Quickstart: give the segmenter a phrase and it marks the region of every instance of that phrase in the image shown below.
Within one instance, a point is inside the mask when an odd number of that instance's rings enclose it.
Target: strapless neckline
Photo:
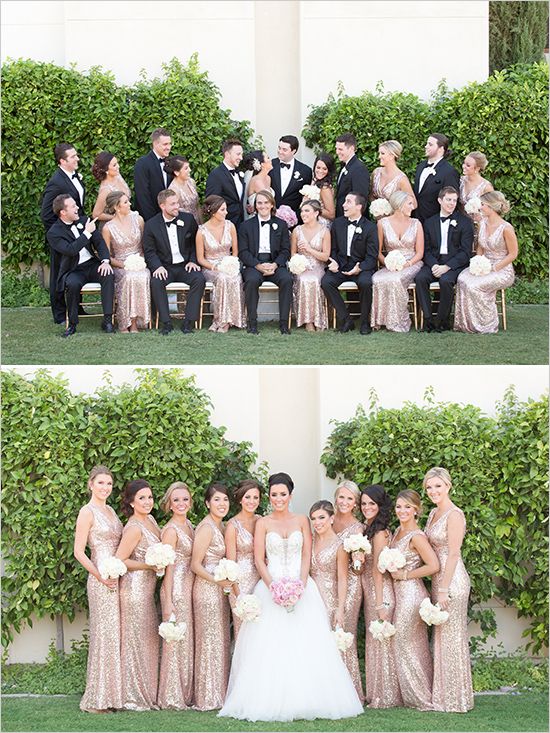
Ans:
[[[288,537],[284,537],[278,533],[274,531],[270,531],[266,533],[266,537],[269,535],[274,535],[284,541],[288,541],[292,536],[293,535],[297,533],[301,535],[301,530],[295,530],[290,533]]]

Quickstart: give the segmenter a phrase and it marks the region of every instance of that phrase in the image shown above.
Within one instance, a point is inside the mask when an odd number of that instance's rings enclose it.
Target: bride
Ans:
[[[326,610],[316,585],[309,575],[311,551],[311,533],[307,517],[289,512],[289,504],[294,485],[288,473],[276,473],[269,477],[269,497],[273,513],[257,521],[254,540],[255,561],[261,578],[253,591],[263,607],[257,621],[242,623],[234,651],[227,696],[219,715],[247,720],[281,721],[322,718],[337,719],[359,715],[363,709],[332,635]],[[305,587],[303,593],[291,612],[273,602],[270,590],[271,583],[283,578],[300,579]]]

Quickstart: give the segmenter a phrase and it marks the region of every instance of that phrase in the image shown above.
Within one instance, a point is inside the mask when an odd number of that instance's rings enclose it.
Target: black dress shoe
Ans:
[[[363,335],[368,335],[372,333],[372,328],[367,324],[362,324],[360,328],[360,334]]]
[[[257,326],[257,322],[256,321],[252,321],[248,323],[247,328],[247,333],[251,334],[258,335],[259,333]]]
[[[194,329],[193,322],[187,319],[184,319],[181,328],[182,333],[187,334],[191,333]]]
[[[171,322],[167,322],[163,322],[162,325],[162,329],[160,330],[160,334],[164,336],[168,335],[169,333],[173,331],[173,327]]]
[[[76,333],[76,329],[77,331],[76,325],[69,325],[66,329],[62,335],[63,338],[67,338]]]
[[[280,323],[279,328],[281,335],[290,335],[290,329],[289,329],[287,324],[285,323]]]
[[[114,333],[114,327],[110,318],[103,321],[101,327],[104,332],[109,333]]]
[[[435,327],[433,323],[431,322],[425,322],[423,327],[421,332],[430,333],[435,331]]]
[[[348,317],[344,321],[339,329],[341,333],[345,333],[355,329],[355,324],[352,318]]]

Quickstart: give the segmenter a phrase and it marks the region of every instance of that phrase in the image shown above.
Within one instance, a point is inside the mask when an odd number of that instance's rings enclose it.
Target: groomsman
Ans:
[[[413,189],[417,202],[417,209],[412,213],[414,217],[418,218],[422,223],[439,212],[440,206],[438,199],[441,189],[449,186],[459,190],[460,177],[458,171],[445,159],[450,155],[448,138],[444,135],[439,133],[433,133],[428,137],[425,149],[427,160],[419,164],[416,169]]]
[[[331,229],[331,256],[329,260],[328,269],[321,282],[321,287],[336,310],[340,332],[344,333],[354,329],[355,325],[348,312],[346,305],[338,288],[344,281],[354,281],[358,286],[360,302],[360,334],[366,335],[371,333],[370,316],[372,301],[372,276],[377,267],[378,247],[377,227],[364,216],[367,203],[366,197],[358,192],[352,192],[347,194],[343,204],[344,216],[336,218]]]
[[[199,317],[201,301],[205,285],[205,278],[196,261],[195,240],[197,225],[194,217],[186,212],[179,213],[179,200],[177,194],[171,189],[160,191],[157,199],[161,212],[145,223],[143,238],[144,253],[147,266],[152,273],[151,284],[152,296],[162,324],[161,335],[168,335],[173,329],[170,319],[166,286],[172,282],[183,282],[190,286],[183,322],[181,328],[183,333],[191,333],[194,327],[194,323]]]
[[[278,157],[271,160],[273,167],[269,174],[275,195],[276,208],[282,205],[287,205],[295,212],[300,222],[300,206],[303,196],[300,191],[303,186],[311,184],[313,169],[295,158],[300,144],[296,136],[286,135],[280,138],[277,149]]]
[[[459,192],[453,187],[444,187],[439,193],[438,201],[440,209],[436,215],[427,219],[424,224],[424,265],[415,278],[417,298],[424,316],[424,331],[428,332],[450,330],[449,320],[454,294],[454,286],[461,271],[468,266],[472,250],[474,235],[472,220],[456,210]],[[440,300],[435,321],[432,316],[430,289],[430,283],[439,281],[440,291]]]
[[[151,135],[152,148],[148,153],[137,160],[134,169],[134,195],[136,208],[145,221],[149,220],[160,212],[157,199],[160,191],[167,189],[174,177],[164,170],[164,162],[171,152],[172,142],[170,134],[165,128],[156,128]]]
[[[363,162],[359,160],[356,155],[356,150],[357,144],[355,136],[350,133],[344,133],[337,138],[335,146],[336,154],[342,165],[337,182],[336,199],[336,217],[340,217],[344,216],[343,205],[347,195],[352,192],[360,193],[368,200],[370,184],[370,177],[368,169]]]
[[[70,195],[78,206],[78,214],[84,217],[85,189],[84,183],[77,171],[79,161],[79,157],[73,145],[66,143],[60,143],[54,147],[55,158],[58,168],[49,180],[43,195],[41,206],[41,219],[45,228],[46,240],[48,231],[57,220],[57,216],[53,210],[53,203],[56,197],[62,194]],[[51,308],[55,324],[65,323],[66,308],[64,294],[57,290],[57,283],[61,258],[61,254],[50,248],[50,280],[49,287]]]
[[[205,198],[211,195],[221,196],[226,202],[228,211],[227,218],[238,228],[244,218],[244,200],[245,194],[244,173],[238,169],[243,157],[243,147],[239,140],[232,138],[224,141],[222,147],[223,161],[220,165],[210,172],[206,181]]]
[[[81,289],[84,284],[99,281],[101,285],[101,297],[103,312],[102,330],[113,334],[112,318],[114,298],[114,276],[110,261],[110,253],[100,233],[96,228],[95,221],[80,215],[78,204],[72,196],[65,193],[57,196],[53,202],[53,211],[58,218],[48,231],[47,238],[51,248],[60,256],[59,270],[56,285],[57,291],[62,298],[65,292],[69,324],[63,335],[68,337],[74,334],[79,321],[78,316]]]

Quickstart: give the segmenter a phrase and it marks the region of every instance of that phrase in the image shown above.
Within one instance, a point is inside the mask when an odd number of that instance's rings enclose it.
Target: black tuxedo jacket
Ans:
[[[361,270],[376,270],[379,247],[377,229],[375,224],[362,216],[356,226],[356,232],[352,239],[349,258],[347,254],[347,236],[349,220],[345,217],[339,217],[335,219],[331,228],[331,258],[338,263],[340,272],[346,272],[352,270],[358,262]]]
[[[226,202],[228,211],[227,218],[237,227],[242,223],[244,216],[243,204],[244,200],[246,187],[244,181],[244,175],[239,174],[239,179],[242,184],[242,196],[238,196],[233,177],[228,168],[222,163],[210,172],[206,181],[205,198],[211,195],[217,195],[222,197]]]
[[[51,248],[61,256],[60,264],[56,282],[56,288],[58,292],[63,292],[65,288],[65,282],[67,275],[75,269],[78,265],[80,249],[86,248],[92,256],[100,260],[110,260],[110,253],[98,228],[94,232],[89,240],[83,232],[87,217],[80,217],[78,221],[74,223],[82,233],[75,239],[70,227],[58,219],[47,232],[47,239]]]
[[[299,191],[302,187],[311,183],[312,179],[312,169],[302,162],[295,159],[293,173],[288,186],[283,195],[281,191],[281,160],[275,157],[272,161],[273,167],[269,174],[275,195],[276,207],[283,205],[287,205],[298,215],[303,196]]]
[[[173,265],[172,256],[167,227],[161,212],[145,223],[143,239],[144,256],[148,267],[152,273],[161,266],[168,268]],[[196,263],[196,257],[195,240],[198,227],[195,219],[190,213],[180,212],[176,218],[182,225],[173,224],[170,226],[176,226],[179,249],[186,263],[191,262]]]
[[[75,201],[79,208],[79,215],[84,217],[84,208],[85,200],[81,201],[79,192],[72,182],[59,167],[49,180],[43,195],[41,206],[41,219],[47,232],[59,218],[53,212],[52,207],[54,199],[61,194],[66,194],[71,196]],[[85,187],[81,176],[77,174],[80,182],[84,190],[84,194],[83,198],[85,199]]]
[[[151,150],[146,155],[139,158],[136,162],[134,169],[134,189],[135,205],[145,222],[160,212],[157,200],[158,193],[168,187],[174,177],[170,174],[167,174],[167,184],[165,185],[161,166],[153,150]]]
[[[427,161],[424,161],[417,166],[416,170],[413,190],[417,201],[417,207],[413,214],[413,216],[423,222],[439,213],[440,207],[438,200],[439,191],[446,186],[452,186],[459,192],[460,179],[459,175],[455,168],[445,159],[441,159],[435,166],[436,174],[428,175],[421,192],[419,192],[419,184],[421,172],[427,167]]]
[[[257,214],[244,222],[240,227],[238,233],[238,243],[239,257],[244,266],[249,267],[254,267],[261,262],[258,257],[259,245],[259,228]],[[278,217],[272,216],[269,221],[270,239],[270,245],[272,258],[272,262],[276,263],[279,267],[284,267],[289,259],[290,253],[290,242],[288,228],[285,222]]]
[[[434,264],[444,264],[453,269],[462,269],[468,265],[471,256],[474,236],[474,230],[471,218],[455,210],[450,220],[447,243],[448,255],[440,255],[441,236],[440,217],[439,211],[436,216],[431,217],[424,222],[424,229],[425,243],[423,260],[425,264],[431,268]],[[452,225],[453,220],[457,225]]]
[[[370,175],[367,167],[355,154],[345,166],[347,173],[344,172],[339,178],[336,193],[336,217],[341,217],[344,215],[343,208],[343,204],[347,194],[354,192],[362,193],[368,199],[370,184]]]

